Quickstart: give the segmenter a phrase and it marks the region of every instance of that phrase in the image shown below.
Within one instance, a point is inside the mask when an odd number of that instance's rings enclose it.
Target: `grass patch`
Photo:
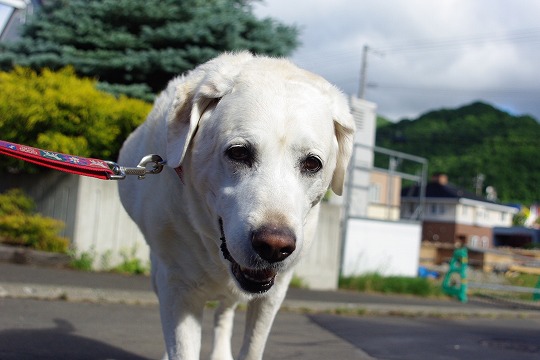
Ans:
[[[296,288],[307,288],[307,286],[303,279],[295,275],[294,275],[291,280],[289,287]]]
[[[136,257],[136,249],[134,246],[130,251],[122,250],[120,254],[122,261],[115,266],[111,266],[111,259],[113,255],[111,251],[108,251],[101,255],[101,267],[97,267],[103,271],[115,272],[117,273],[135,275],[148,275],[150,272],[150,267],[147,263]],[[97,261],[97,256],[95,250],[91,249],[91,250],[78,253],[78,254],[74,251],[70,252],[71,260],[70,265],[73,269],[85,271],[93,271],[96,269],[95,265]]]
[[[70,266],[74,269],[84,271],[92,271],[95,258],[95,253],[92,251],[88,251],[82,252],[77,255],[74,251],[69,253],[71,257]]]
[[[150,271],[150,267],[138,258],[136,256],[136,247],[132,247],[130,251],[121,251],[120,255],[122,258],[122,262],[118,265],[112,268],[111,271],[125,274],[140,275],[147,275]]]
[[[536,287],[540,280],[540,275],[520,273],[510,272],[505,277],[508,282],[513,286],[516,286],[530,288],[536,288]],[[512,295],[518,299],[532,301],[532,300],[536,301],[540,298],[537,294],[535,297],[533,293],[516,293]]]
[[[393,276],[383,276],[377,273],[372,273],[359,276],[349,277],[341,277],[339,280],[339,288],[344,289],[368,292],[375,292],[389,294],[407,294],[425,297],[437,297],[444,296],[441,289],[440,284],[428,279],[415,277]]]

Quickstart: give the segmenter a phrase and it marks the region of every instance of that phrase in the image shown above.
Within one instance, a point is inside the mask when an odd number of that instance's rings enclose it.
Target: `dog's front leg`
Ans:
[[[162,326],[168,358],[170,360],[198,360],[200,355],[201,343],[201,325],[204,307],[205,302],[192,299],[186,293],[170,284],[167,286],[160,286],[158,281],[158,294],[160,306],[160,313]]]
[[[216,309],[214,317],[214,337],[212,353],[210,357],[211,360],[233,360],[231,346],[232,331],[233,329],[234,314],[237,304],[236,300],[223,299],[220,303],[219,307]]]
[[[239,357],[239,360],[261,360],[262,358],[267,339],[276,314],[279,309],[282,302],[285,297],[289,282],[292,277],[292,270],[288,273],[285,273],[280,276],[279,282],[274,285],[274,289],[275,293],[263,297],[255,298],[248,303],[245,331],[243,342]]]

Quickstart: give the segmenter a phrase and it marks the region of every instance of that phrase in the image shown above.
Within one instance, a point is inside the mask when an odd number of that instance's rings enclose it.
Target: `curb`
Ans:
[[[289,311],[309,314],[328,313],[339,315],[362,316],[386,316],[452,318],[460,317],[493,318],[540,318],[540,311],[532,310],[465,308],[447,307],[423,305],[370,304],[295,300],[285,299],[281,307],[281,311]],[[66,286],[51,286],[28,283],[24,284],[0,283],[0,298],[51,300],[58,300],[62,301],[119,304],[146,306],[158,306],[157,296],[151,291],[134,291]]]
[[[68,266],[71,260],[70,256],[66,254],[54,253],[35,250],[23,247],[0,245],[0,261],[9,263],[41,266],[59,268]]]
[[[536,310],[495,309],[443,307],[439,306],[419,305],[362,304],[354,303],[346,303],[302,302],[291,300],[285,300],[281,308],[282,310],[299,311],[306,313],[330,313],[338,315],[379,316],[423,317],[438,318],[526,318],[540,318],[540,312]]]
[[[135,305],[158,305],[158,300],[154,293],[147,291],[127,291],[111,289],[88,288],[84,287],[56,286],[51,286],[35,284],[22,284],[0,283],[0,298],[30,299],[47,300],[60,300],[74,302],[109,303]]]

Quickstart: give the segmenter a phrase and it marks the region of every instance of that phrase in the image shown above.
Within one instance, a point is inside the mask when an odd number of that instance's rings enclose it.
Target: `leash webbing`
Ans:
[[[57,170],[74,174],[93,177],[101,179],[109,179],[114,173],[106,162],[102,160],[81,157],[44,150],[28,146],[8,142],[0,140],[0,153],[25,161],[50,168]]]
[[[106,180],[117,180],[124,179],[126,175],[136,175],[142,180],[146,174],[156,174],[162,171],[164,161],[157,155],[146,155],[137,166],[133,168],[122,167],[113,162],[59,153],[0,140],[0,153],[12,157],[28,162],[64,172]],[[154,165],[151,169],[146,169],[148,164]]]

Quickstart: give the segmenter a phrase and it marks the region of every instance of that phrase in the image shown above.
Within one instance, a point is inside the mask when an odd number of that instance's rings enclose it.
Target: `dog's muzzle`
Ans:
[[[296,248],[296,240],[294,234],[289,230],[283,230],[270,227],[263,227],[254,232],[251,240],[253,249],[261,258],[269,263],[276,263],[285,260]],[[251,269],[240,266],[231,255],[228,249],[223,228],[223,221],[219,217],[219,223],[221,234],[221,243],[220,247],[224,258],[231,263],[231,271],[241,288],[246,291],[252,293],[263,293],[269,290],[273,285],[277,274],[276,270],[270,267],[262,269]]]

